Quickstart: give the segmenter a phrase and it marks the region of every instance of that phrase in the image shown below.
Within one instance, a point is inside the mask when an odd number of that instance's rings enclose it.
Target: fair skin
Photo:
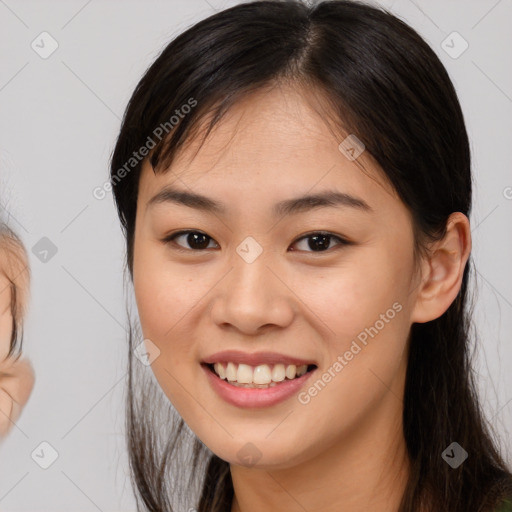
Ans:
[[[11,239],[7,239],[5,235],[0,235],[1,248],[0,253],[0,439],[4,438],[12,430],[31,394],[35,380],[34,370],[29,360],[24,358],[7,357],[11,342],[13,319],[11,308],[12,294],[11,280],[16,288],[18,317],[21,321],[28,300],[29,286],[29,277],[26,254],[19,241]]]
[[[409,470],[401,426],[408,336],[412,322],[425,322],[441,316],[457,295],[471,245],[468,219],[460,213],[452,214],[447,235],[417,267],[413,258],[413,234],[410,214],[367,152],[352,162],[338,150],[339,142],[305,98],[294,89],[280,88],[253,95],[234,106],[211,134],[197,155],[195,141],[183,151],[167,172],[155,175],[146,161],[140,177],[135,230],[133,281],[143,334],[161,351],[151,366],[160,385],[188,426],[217,455],[230,463],[235,495],[231,512],[288,511],[292,512],[393,511],[398,507]],[[211,386],[200,363],[206,357],[220,350],[235,349],[248,353],[271,351],[316,361],[315,380],[329,369],[364,329],[370,327],[397,302],[402,308],[307,405],[299,402],[297,394],[277,404],[262,408],[240,408],[223,400]],[[311,209],[279,217],[272,216],[272,207],[279,201],[330,189],[347,194],[367,202],[371,210],[342,205]],[[213,213],[170,202],[147,205],[153,196],[170,184],[175,189],[204,195],[225,205],[226,213]],[[161,239],[185,228],[208,235],[203,248],[190,247],[185,234],[166,244]],[[251,263],[241,258],[235,249],[250,235],[264,251]],[[320,230],[353,242],[344,246],[334,237],[326,249],[313,250],[307,240]],[[245,464],[236,453],[249,442],[262,454],[255,464]]]

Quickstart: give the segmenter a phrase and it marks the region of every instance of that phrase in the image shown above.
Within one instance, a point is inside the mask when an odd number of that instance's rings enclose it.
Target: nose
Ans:
[[[261,255],[255,261],[249,262],[236,255],[233,261],[233,267],[215,289],[216,293],[210,313],[213,322],[224,329],[231,328],[248,335],[254,335],[272,328],[284,328],[292,322],[295,313],[293,293],[281,278],[280,273],[273,262]]]

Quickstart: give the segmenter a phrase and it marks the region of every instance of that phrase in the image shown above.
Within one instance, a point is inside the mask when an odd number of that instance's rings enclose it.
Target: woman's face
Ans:
[[[257,93],[236,105],[212,132],[195,158],[197,139],[180,156],[166,173],[155,175],[146,162],[140,178],[135,229],[133,280],[142,329],[150,350],[159,353],[151,366],[161,387],[190,428],[216,455],[233,464],[278,468],[292,466],[349,441],[358,431],[401,422],[401,401],[406,365],[406,346],[416,300],[411,216],[366,152],[342,152],[332,132],[298,92],[286,88]],[[256,390],[230,383],[227,379],[263,382],[278,381],[285,380]],[[327,194],[336,192],[340,201],[294,200],[303,196]],[[205,362],[221,362],[227,378],[223,379],[213,374]],[[204,196],[208,201],[181,201],[173,191]],[[294,360],[300,375],[303,363],[316,367],[294,380]],[[185,229],[193,232],[169,240],[169,236]]]

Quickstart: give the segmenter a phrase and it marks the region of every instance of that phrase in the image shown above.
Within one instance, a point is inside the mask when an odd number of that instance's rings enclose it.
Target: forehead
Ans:
[[[263,198],[291,196],[328,189],[334,189],[354,195],[372,197],[373,203],[397,198],[382,171],[368,153],[364,152],[355,160],[348,159],[346,152],[340,150],[339,145],[347,135],[335,133],[325,118],[325,105],[317,95],[296,88],[279,86],[274,88],[252,93],[233,105],[203,142],[202,134],[208,123],[205,119],[194,137],[186,141],[185,146],[176,156],[170,169],[155,174],[147,161],[143,164],[139,187],[139,200],[148,202],[159,189],[174,183],[181,188],[188,187],[204,195],[226,197],[231,194],[243,201],[254,194]]]

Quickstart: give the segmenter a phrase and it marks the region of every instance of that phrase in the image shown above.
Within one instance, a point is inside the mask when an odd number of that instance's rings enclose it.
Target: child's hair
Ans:
[[[138,84],[126,110],[111,162],[111,184],[127,244],[127,266],[132,277],[135,217],[141,162],[132,153],[144,147],[151,149],[148,158],[155,172],[165,172],[182,146],[199,132],[200,121],[209,121],[205,137],[231,106],[251,92],[282,84],[294,85],[306,95],[315,94],[325,100],[324,120],[330,120],[340,135],[355,134],[365,145],[412,214],[417,250],[424,251],[427,242],[444,237],[448,215],[457,211],[470,216],[472,184],[469,142],[460,105],[450,78],[436,54],[413,29],[386,10],[347,0],[322,1],[310,6],[298,0],[246,2],[205,19],[175,38],[152,64]],[[504,496],[512,495],[512,477],[499,452],[492,428],[483,416],[471,366],[469,283],[471,259],[465,269],[459,294],[442,317],[426,323],[412,325],[404,396],[403,431],[412,469],[399,511],[410,512],[419,510],[459,512],[491,510]],[[173,510],[170,498],[189,489],[177,487],[186,459],[170,471],[188,432],[183,420],[176,420],[174,431],[165,430],[172,422],[157,423],[160,413],[172,410],[152,383],[136,392],[132,351],[135,340],[130,329],[129,386],[127,400],[127,436],[132,476],[139,505],[156,512]],[[198,512],[228,512],[234,495],[228,463],[210,452],[198,439],[194,439],[191,474],[204,478]],[[440,455],[454,440],[470,453],[466,461],[454,470]]]
[[[23,336],[23,321],[28,303],[30,280],[30,272],[27,254],[23,244],[16,234],[4,223],[0,221],[0,274],[6,277],[10,291],[10,310],[12,317],[12,327],[10,344],[7,357],[19,358],[21,356]],[[2,285],[1,294],[6,291]]]

